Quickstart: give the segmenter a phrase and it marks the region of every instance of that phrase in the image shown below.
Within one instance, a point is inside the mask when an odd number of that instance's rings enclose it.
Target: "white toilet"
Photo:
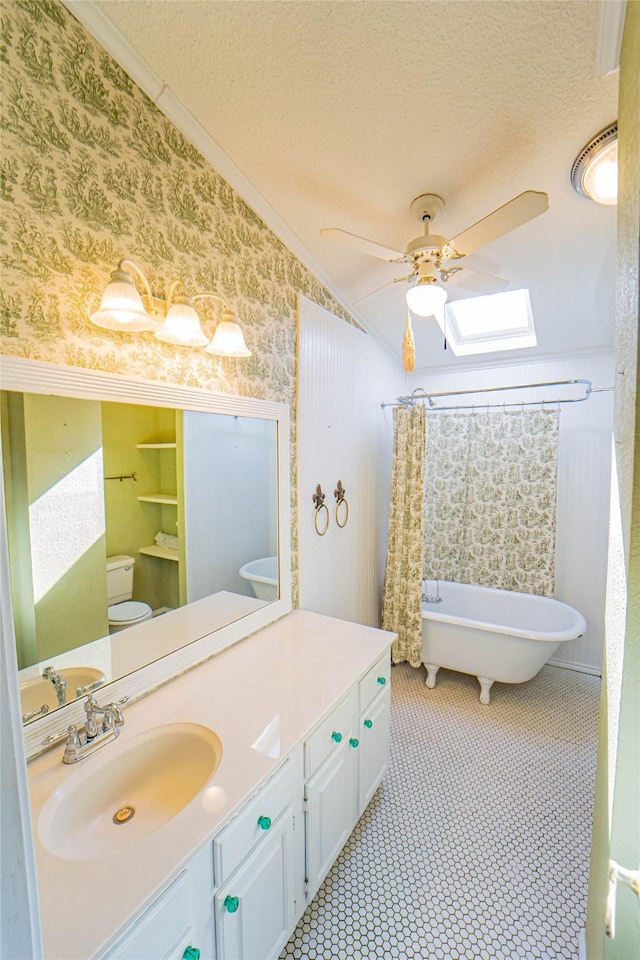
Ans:
[[[135,558],[125,555],[107,557],[106,564],[108,607],[108,621],[110,633],[114,633],[152,618],[152,608],[145,602],[131,600],[133,592],[133,579]]]

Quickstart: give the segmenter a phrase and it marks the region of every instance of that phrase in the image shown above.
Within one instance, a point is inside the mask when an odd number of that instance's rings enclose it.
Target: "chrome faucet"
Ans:
[[[66,705],[66,690],[67,682],[58,671],[54,670],[54,666],[50,666],[46,666],[42,674],[43,679],[50,680],[55,688],[58,704],[60,706]]]
[[[120,727],[124,724],[124,718],[120,705],[112,703],[100,707],[93,695],[89,695],[84,705],[87,720],[85,726],[78,729],[73,723],[68,729],[63,759],[63,763],[74,763],[93,753],[106,743],[118,736]]]

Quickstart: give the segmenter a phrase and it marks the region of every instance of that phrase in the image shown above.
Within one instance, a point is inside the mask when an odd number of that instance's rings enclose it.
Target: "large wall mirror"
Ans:
[[[1,407],[3,473],[10,577],[23,723],[31,727],[91,691],[98,691],[207,635],[218,634],[218,645],[225,645],[225,629],[246,618],[248,631],[289,609],[288,479],[285,474],[288,421],[284,405],[173,388],[3,357]]]

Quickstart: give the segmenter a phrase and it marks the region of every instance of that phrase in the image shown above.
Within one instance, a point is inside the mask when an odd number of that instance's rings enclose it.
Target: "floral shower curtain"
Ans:
[[[428,413],[428,441],[426,455],[424,543],[424,576],[551,596],[554,592],[556,525],[556,485],[559,411],[495,411],[479,413]]]
[[[426,442],[426,411],[421,403],[414,407],[400,406],[394,408],[394,436],[389,525],[382,619],[382,628],[398,633],[398,640],[392,645],[392,658],[394,663],[406,661],[417,668],[421,663],[422,628],[421,603],[423,566],[425,450]]]

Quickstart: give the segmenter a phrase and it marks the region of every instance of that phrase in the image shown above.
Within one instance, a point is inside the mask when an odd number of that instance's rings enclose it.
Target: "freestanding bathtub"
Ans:
[[[586,621],[578,611],[563,602],[550,598],[511,591],[445,581],[424,581],[425,588],[422,607],[422,660],[427,669],[426,687],[435,688],[437,670],[442,667],[476,676],[480,684],[480,702],[487,705],[490,701],[489,689],[494,682],[520,683],[533,678],[562,643],[580,637],[586,629]]]
[[[256,598],[268,601],[278,600],[278,558],[274,556],[257,559],[246,563],[239,569],[239,574],[243,579],[248,580]]]

